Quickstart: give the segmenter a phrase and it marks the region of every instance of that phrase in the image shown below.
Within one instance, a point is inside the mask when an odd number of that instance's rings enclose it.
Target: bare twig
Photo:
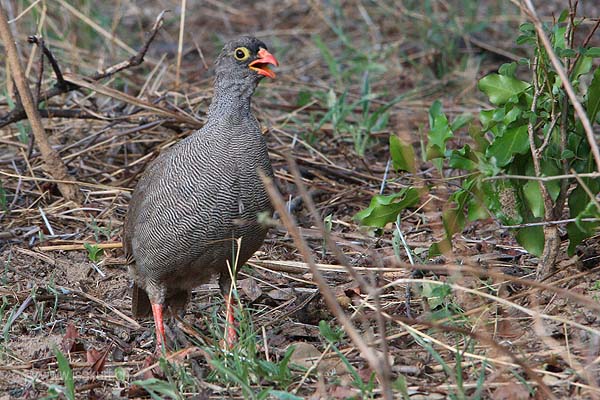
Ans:
[[[587,137],[587,140],[595,161],[597,171],[600,171],[600,151],[597,144],[591,124],[582,105],[577,98],[576,94],[571,84],[568,76],[555,53],[551,44],[543,29],[542,23],[537,14],[535,8],[530,0],[523,0],[525,6],[516,0],[510,0],[519,6],[529,17],[535,26],[538,36],[547,52],[549,58],[561,80],[561,82],[581,122]]]
[[[349,263],[345,254],[343,253],[332,239],[328,229],[326,229],[310,195],[302,181],[302,178],[294,159],[289,153],[284,153],[297,187],[305,204],[309,210],[314,223],[322,234],[327,245],[334,254],[365,293],[374,298],[379,311],[381,311],[380,302],[380,291],[375,285],[375,279],[372,279],[372,283],[367,282]],[[383,355],[379,360],[380,379],[381,380],[385,398],[393,398],[390,384],[391,370],[389,363],[388,353],[389,349],[385,340],[386,334],[386,323],[379,312],[377,316],[378,330],[382,339],[381,348]]]
[[[539,226],[562,225],[570,223],[579,221],[584,222],[600,222],[600,218],[571,218],[569,219],[555,220],[527,223],[511,225],[500,225],[500,229],[517,229],[529,227]]]
[[[414,325],[419,324],[432,328],[438,329],[444,332],[452,332],[467,336],[472,338],[491,347],[498,352],[509,357],[512,361],[523,369],[527,376],[537,383],[540,390],[543,391],[545,396],[550,399],[557,399],[538,374],[529,367],[526,361],[522,360],[505,347],[495,341],[486,334],[482,333],[482,331],[478,332],[454,326],[441,324],[433,321],[423,321],[397,316],[386,315],[386,317],[396,322],[400,323],[407,328]]]
[[[503,180],[507,179],[526,180],[531,180],[536,181],[547,182],[557,180],[562,180],[572,178],[576,178],[576,176],[583,178],[600,178],[600,172],[592,172],[594,173],[570,174],[547,176],[539,176],[539,177],[524,175],[511,175],[507,174],[499,175],[488,177],[483,178],[484,181],[491,180]]]
[[[325,241],[330,249],[334,254],[342,265],[345,265],[349,273],[352,277],[359,285],[363,291],[368,292],[372,291],[373,289],[369,283],[349,265],[346,255],[341,251],[339,249],[324,226],[323,222],[319,215],[312,199],[306,190],[305,186],[302,182],[301,176],[295,161],[287,152],[284,155],[294,178],[294,181],[303,199],[304,203],[307,207],[317,228],[323,235]]]
[[[142,63],[150,45],[156,36],[162,26],[164,15],[169,10],[163,10],[157,17],[151,30],[147,36],[146,40],[138,52],[127,60],[114,65],[85,78],[91,82],[97,81],[110,76],[125,69],[137,66]],[[54,97],[80,88],[74,82],[68,82],[64,85],[60,85],[60,80],[55,86],[41,93],[37,101],[36,106],[41,100],[46,101]],[[0,117],[0,128],[24,119],[28,116],[20,106],[18,101],[16,107],[8,113]],[[42,48],[45,54],[50,54],[49,58],[52,62],[54,58],[51,54],[50,50],[46,48]],[[54,71],[57,75],[57,81],[59,77],[57,71],[61,71],[57,63],[55,69],[53,64]]]
[[[301,254],[309,266],[314,280],[323,296],[326,303],[329,309],[344,328],[345,332],[356,346],[362,355],[380,379],[382,386],[389,385],[384,379],[385,376],[379,359],[375,352],[368,346],[352,322],[344,312],[320,271],[316,266],[310,250],[303,238],[293,218],[286,209],[284,201],[270,178],[263,176],[262,178],[268,193],[275,208]],[[384,394],[390,392],[389,389],[384,389]]]
[[[68,173],[62,161],[51,145],[45,133],[41,118],[34,103],[32,94],[28,85],[17,51],[16,45],[10,29],[4,9],[0,6],[0,35],[6,48],[8,61],[12,71],[25,113],[30,122],[32,130],[41,152],[44,161],[43,168],[48,174],[57,180],[63,182],[57,182],[58,188],[66,200],[79,202],[80,196],[79,190],[73,179]]]
[[[582,48],[587,46],[594,35],[596,31],[600,26],[600,19],[599,17],[594,25],[590,30],[587,35],[582,44]],[[570,67],[568,73],[570,75],[577,64],[582,54],[581,52],[577,52],[577,54]]]
[[[28,36],[28,42],[36,45],[41,48],[42,52],[41,53],[47,57],[51,65],[56,77],[57,81],[56,86],[61,89],[67,91],[69,85],[64,79],[58,63],[52,53],[47,47],[42,37],[38,36]],[[72,90],[76,88],[75,87],[70,89]],[[39,99],[39,92],[38,97]]]
[[[180,81],[180,73],[183,50],[183,42],[185,30],[186,6],[186,0],[181,0],[181,7],[180,24],[179,31],[178,46],[176,66],[176,78],[175,87],[179,89]]]

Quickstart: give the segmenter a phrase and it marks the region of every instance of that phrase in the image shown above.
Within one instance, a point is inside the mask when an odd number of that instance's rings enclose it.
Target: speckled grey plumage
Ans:
[[[133,312],[134,316],[147,316],[151,311],[143,288],[152,302],[176,308],[184,305],[191,289],[218,274],[222,291],[229,289],[230,279],[227,262],[241,266],[263,243],[267,229],[256,221],[260,212],[272,212],[271,205],[258,171],[272,178],[273,174],[261,128],[251,111],[250,100],[261,77],[231,56],[235,47],[244,46],[255,52],[266,45],[251,37],[243,37],[226,44],[216,62],[215,93],[209,109],[206,125],[162,154],[148,166],[133,192],[123,232],[123,242],[126,256],[133,261],[130,270],[135,282]],[[242,244],[238,254],[235,240],[240,238]]]

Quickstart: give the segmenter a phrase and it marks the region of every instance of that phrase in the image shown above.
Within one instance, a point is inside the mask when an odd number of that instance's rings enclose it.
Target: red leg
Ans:
[[[237,341],[237,334],[235,328],[235,321],[234,310],[232,302],[232,296],[228,294],[225,298],[226,304],[226,322],[227,320],[226,327],[226,349],[232,349]]]
[[[162,345],[165,341],[165,334],[163,320],[163,304],[151,304],[155,324],[156,336],[156,353],[159,354],[161,353]]]

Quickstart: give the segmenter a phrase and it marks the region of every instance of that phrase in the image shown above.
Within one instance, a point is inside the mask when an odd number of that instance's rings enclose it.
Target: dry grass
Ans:
[[[18,20],[12,24],[31,82],[38,76],[39,49],[26,44],[26,35],[41,33],[63,70],[86,76],[133,56],[161,10],[171,9],[142,66],[125,70],[89,89],[52,98],[45,107],[60,110],[84,110],[96,118],[44,118],[46,132],[85,196],[80,206],[64,201],[50,177],[42,172],[40,155],[30,142],[26,120],[0,128],[0,205],[5,201],[5,210],[0,210],[0,328],[0,391],[12,398],[38,398],[66,386],[52,346],[68,354],[77,398],[144,397],[145,392],[130,383],[145,378],[139,371],[153,348],[151,320],[137,322],[130,318],[129,279],[121,264],[120,231],[130,193],[140,172],[157,154],[191,132],[195,119],[202,123],[212,92],[211,63],[225,39],[250,32],[264,40],[280,62],[277,80],[261,83],[253,107],[265,131],[278,186],[286,200],[291,200],[295,221],[272,229],[266,243],[239,275],[239,294],[245,309],[240,323],[248,338],[232,357],[218,352],[221,300],[215,283],[197,289],[184,317],[169,323],[177,348],[165,378],[183,398],[249,397],[248,388],[225,373],[251,362],[281,364],[289,344],[298,346],[291,362],[310,368],[309,357],[318,358],[319,365],[309,369],[289,368],[290,376],[250,376],[247,384],[254,396],[268,386],[304,397],[380,397],[386,382],[398,398],[474,398],[521,399],[548,389],[555,398],[598,398],[599,329],[597,298],[599,272],[595,239],[573,259],[562,256],[558,272],[540,286],[515,277],[534,277],[536,261],[492,220],[474,223],[453,241],[453,254],[427,261],[424,250],[443,235],[440,215],[454,186],[419,156],[419,171],[415,175],[391,176],[384,187],[387,194],[411,184],[431,187],[418,209],[403,215],[400,229],[413,253],[425,259],[423,270],[436,269],[422,277],[413,275],[406,253],[393,250],[393,227],[374,233],[359,227],[352,217],[379,192],[388,168],[388,135],[396,133],[420,149],[427,123],[427,108],[439,97],[450,115],[485,107],[475,89],[476,80],[510,58],[523,56],[523,50],[511,45],[523,16],[507,2],[490,2],[469,10],[470,1],[434,2],[430,11],[418,2],[320,2],[276,1],[250,2],[186,1],[185,21],[181,22],[181,1],[156,1],[142,7],[129,0],[109,2],[78,1],[76,9],[67,1],[48,2],[13,2],[9,13]],[[389,124],[371,134],[371,141],[362,149],[351,133],[338,130],[330,121],[318,126],[328,109],[328,93],[346,94],[350,105],[359,97],[368,70],[374,107],[391,103]],[[340,311],[330,312],[316,285],[315,267],[360,336],[355,339],[325,331],[319,320],[339,328]],[[153,113],[128,98],[102,89],[103,85],[182,116],[181,121]],[[14,85],[1,73],[0,115],[9,111]],[[412,285],[412,319],[406,318],[406,285]],[[547,18],[567,5],[544,6],[539,15]],[[46,64],[42,88],[49,88],[55,81]],[[301,186],[311,195],[318,219],[311,215],[309,198],[301,198]],[[299,250],[303,241],[316,264],[312,265]],[[360,110],[350,110],[347,119],[360,124]],[[83,243],[104,249],[95,259]],[[285,158],[290,153],[298,166],[298,177]],[[362,340],[368,353],[358,351],[357,340]],[[389,362],[373,366],[387,352]],[[330,229],[320,227],[330,214]],[[584,16],[598,11],[588,4]],[[441,295],[438,304],[425,299]],[[380,328],[385,325],[384,347]]]

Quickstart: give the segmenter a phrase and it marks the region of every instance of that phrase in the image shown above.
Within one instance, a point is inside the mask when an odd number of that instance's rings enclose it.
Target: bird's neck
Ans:
[[[252,117],[251,108],[251,98],[256,87],[256,83],[230,81],[224,82],[217,80],[214,86],[214,96],[208,111],[208,119],[214,118],[221,120],[228,117],[242,118]]]

